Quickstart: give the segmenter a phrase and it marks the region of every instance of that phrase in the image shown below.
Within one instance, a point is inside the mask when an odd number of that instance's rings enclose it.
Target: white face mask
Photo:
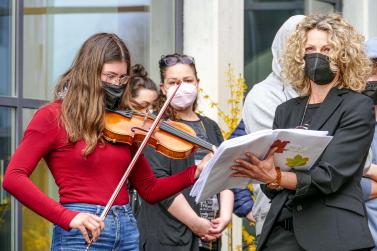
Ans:
[[[194,103],[195,100],[197,96],[197,89],[196,85],[195,85],[188,83],[183,82],[177,91],[170,104],[177,110],[183,110],[187,108]],[[170,97],[173,93],[176,87],[177,86],[171,86],[167,91],[167,97]]]

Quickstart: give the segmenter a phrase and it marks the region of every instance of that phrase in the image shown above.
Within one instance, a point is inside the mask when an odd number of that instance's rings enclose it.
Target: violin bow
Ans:
[[[176,88],[173,93],[170,97],[168,97],[160,111],[156,117],[152,125],[144,139],[140,145],[137,151],[133,157],[130,163],[121,179],[109,200],[106,205],[104,210],[101,214],[100,217],[103,222],[108,213],[116,198],[127,179],[129,175],[136,163],[139,157],[143,151],[149,139],[152,135],[158,124],[162,118],[163,115],[168,106],[175,95],[182,82],[181,80],[177,80]],[[92,242],[91,240],[91,242],[87,244],[86,251],[88,251]]]

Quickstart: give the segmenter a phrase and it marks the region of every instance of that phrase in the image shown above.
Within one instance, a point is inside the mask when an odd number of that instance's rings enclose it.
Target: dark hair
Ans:
[[[130,108],[135,109],[137,110],[139,105],[133,100],[138,96],[138,91],[141,89],[146,89],[154,91],[158,94],[158,89],[156,84],[153,80],[148,77],[148,73],[145,69],[143,65],[139,64],[135,64],[135,65],[131,67],[131,76],[132,74],[131,80],[129,84],[129,92],[130,96],[128,98],[128,104]]]
[[[165,73],[167,69],[167,68],[172,67],[179,63],[185,64],[190,66],[192,69],[194,73],[196,79],[198,79],[197,72],[194,59],[193,57],[187,55],[176,53],[173,54],[165,55],[161,57],[160,61],[159,59],[160,79],[162,84],[165,80]],[[162,107],[166,100],[166,97],[160,89],[158,97],[153,108],[154,108],[155,111],[159,111]],[[176,113],[173,107],[169,106],[165,112],[165,117],[170,119],[172,120],[176,120]],[[174,57],[177,59],[175,63],[170,65],[166,64],[165,59],[170,57]],[[197,107],[197,99],[195,99],[193,106],[193,110],[195,111]],[[186,58],[191,59],[189,60],[185,60]]]
[[[177,53],[173,53],[175,54],[163,55],[159,61],[160,77],[161,82],[164,82],[165,78],[165,73],[167,68],[179,63],[186,64],[190,65],[194,72],[195,77],[198,79],[197,74],[197,72],[194,59],[193,57],[186,55]],[[172,64],[170,65],[165,63],[165,59],[171,57],[175,58],[177,59],[174,64]],[[189,61],[185,60],[186,58],[190,59]]]

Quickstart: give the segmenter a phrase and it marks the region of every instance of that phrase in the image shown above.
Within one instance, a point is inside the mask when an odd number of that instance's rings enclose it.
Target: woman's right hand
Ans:
[[[72,220],[69,225],[69,227],[75,229],[79,229],[83,235],[87,243],[91,243],[91,241],[95,242],[98,238],[101,232],[104,228],[105,226],[101,218],[96,215],[88,213],[78,213]]]

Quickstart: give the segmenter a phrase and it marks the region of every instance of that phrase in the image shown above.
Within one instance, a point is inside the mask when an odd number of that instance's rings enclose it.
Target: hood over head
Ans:
[[[276,34],[273,41],[271,48],[272,53],[273,57],[272,66],[272,70],[275,75],[280,78],[280,76],[282,68],[280,64],[281,56],[282,58],[284,46],[291,34],[293,33],[297,26],[305,17],[304,15],[295,15],[287,19],[279,29]]]

